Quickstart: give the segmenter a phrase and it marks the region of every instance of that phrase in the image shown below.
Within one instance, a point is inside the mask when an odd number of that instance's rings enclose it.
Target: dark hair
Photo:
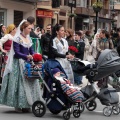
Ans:
[[[110,37],[109,32],[103,29],[103,30],[100,31],[104,34],[106,35],[104,36],[108,39]]]
[[[43,30],[45,34],[45,30],[46,29],[42,28],[39,30],[42,31]]]
[[[120,32],[120,28],[117,28],[117,32]]]
[[[1,23],[0,28],[0,35],[2,31],[2,29],[3,23],[2,25]]]
[[[82,35],[82,33],[78,31],[77,31],[74,33],[81,37]]]
[[[27,21],[31,24],[33,24],[35,22],[35,18],[31,16],[30,15],[27,19]]]
[[[57,24],[52,28],[52,37],[50,38],[54,39],[57,35],[56,31],[59,31],[61,27],[62,28],[64,26]]]
[[[23,31],[23,29],[24,29],[30,25],[31,24],[27,21],[25,21],[25,23],[24,21],[20,27],[20,30]]]
[[[88,29],[85,33],[85,35],[89,36],[90,35],[90,31]]]

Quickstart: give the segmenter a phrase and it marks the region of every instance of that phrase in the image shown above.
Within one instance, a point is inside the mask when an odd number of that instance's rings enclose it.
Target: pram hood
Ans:
[[[107,49],[103,51],[100,55],[97,62],[97,70],[98,74],[94,76],[93,80],[98,80],[107,76],[119,70],[120,70],[120,58],[117,52],[118,51]]]
[[[59,68],[61,72],[63,72],[66,78],[67,78],[67,76],[64,70],[58,61],[53,59],[48,59],[43,65],[43,70],[47,72],[52,79],[54,78],[52,73],[52,69],[57,68]],[[44,71],[43,74],[44,76]]]

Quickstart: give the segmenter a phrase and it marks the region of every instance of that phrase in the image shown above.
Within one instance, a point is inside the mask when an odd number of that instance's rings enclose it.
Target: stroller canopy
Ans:
[[[103,51],[100,55],[98,59],[97,64],[98,64],[97,67],[98,74],[92,79],[97,80],[98,80],[107,76],[119,70],[120,70],[120,58],[117,52],[118,51],[107,49]]]
[[[60,64],[57,60],[49,59],[43,64],[43,70],[44,70],[49,74],[51,78],[54,78],[52,74],[52,69],[57,68],[59,68],[61,72],[63,72],[67,79],[67,76],[64,70]]]

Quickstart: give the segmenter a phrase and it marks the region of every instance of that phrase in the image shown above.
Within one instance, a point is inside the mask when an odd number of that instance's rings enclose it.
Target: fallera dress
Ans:
[[[27,59],[27,55],[32,54],[30,55],[34,54],[34,52],[32,48],[32,42],[30,39],[30,43],[27,43],[23,42],[24,37],[20,35],[20,36],[16,38],[16,41],[13,41],[13,47],[12,45],[14,52],[14,56],[10,56],[8,57],[13,57],[12,68],[12,72],[9,73],[5,75],[4,74],[3,81],[0,94],[0,104],[2,104],[13,107],[18,108],[30,108],[33,103],[38,100],[43,100],[41,96],[40,86],[39,84],[39,80],[28,80],[24,78],[23,74],[24,68],[23,66]]]

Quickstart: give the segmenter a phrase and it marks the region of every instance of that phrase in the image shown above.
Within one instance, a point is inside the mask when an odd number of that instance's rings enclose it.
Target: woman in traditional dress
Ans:
[[[19,26],[17,30],[16,34],[14,37],[13,43],[11,47],[10,54],[9,54],[3,77],[3,81],[0,96],[0,104],[4,104],[13,107],[15,107],[17,111],[21,112],[29,112],[31,106],[36,100],[40,100],[42,99],[40,91],[39,80],[34,80],[30,81],[24,78],[23,72],[25,64],[25,62],[31,59],[32,59],[32,54],[33,56],[34,52],[32,48],[32,40],[31,40],[29,35],[32,28],[32,26],[25,20],[23,20]]]
[[[10,24],[7,28],[5,32],[5,36],[0,39],[0,48],[1,52],[6,53],[6,55],[8,55],[10,50],[13,38],[16,32],[16,28],[14,24]],[[5,57],[6,59],[4,60],[7,60],[7,56]]]
[[[54,58],[58,61],[59,61],[61,65],[65,71],[68,77],[68,79],[72,82],[70,83],[74,83],[74,80],[72,68],[70,63],[67,59],[67,58],[70,59],[74,58],[74,56],[70,54],[68,54],[68,42],[63,38],[64,36],[64,27],[60,25],[56,24],[58,25],[54,26],[52,33],[53,33],[52,38],[53,38],[51,42],[52,42],[52,46],[50,50],[50,52],[48,58]]]

